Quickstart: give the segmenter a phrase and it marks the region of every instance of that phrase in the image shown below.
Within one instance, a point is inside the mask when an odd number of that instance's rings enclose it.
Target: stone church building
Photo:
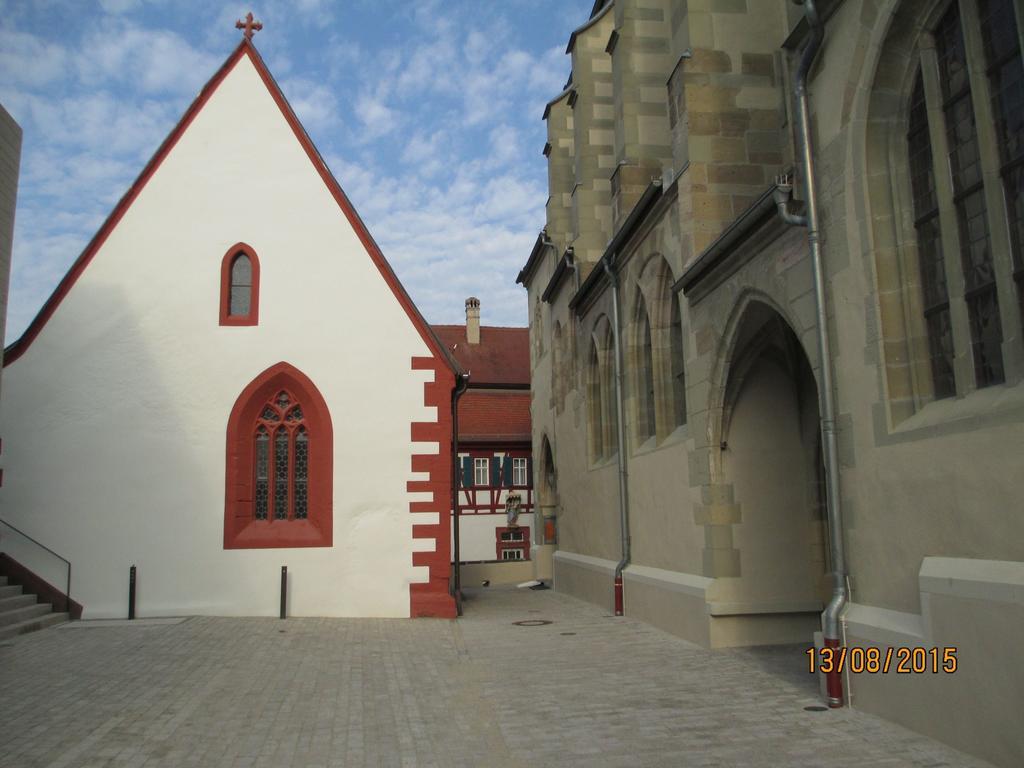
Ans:
[[[590,17],[569,37],[572,77],[545,108],[549,180],[546,225],[518,278],[528,290],[531,323],[532,421],[539,513],[557,520],[558,549],[553,558],[555,587],[709,647],[814,642],[851,663],[826,675],[827,699],[883,715],[1001,765],[1020,765],[1024,755],[1020,692],[1024,685],[1024,479],[1024,70],[1021,63],[1024,10],[1018,0],[823,0],[797,5],[781,0],[597,0]]]
[[[458,366],[414,306],[342,189],[326,166],[247,35],[212,77],[24,333],[5,351],[2,399],[2,518],[72,563],[71,596],[84,618],[124,617],[127,612],[130,568],[136,566],[138,615],[277,615],[281,566],[286,566],[289,616],[455,616],[454,599],[449,595],[452,405]],[[53,585],[65,585],[62,564],[28,540],[5,530],[0,542],[3,555]]]

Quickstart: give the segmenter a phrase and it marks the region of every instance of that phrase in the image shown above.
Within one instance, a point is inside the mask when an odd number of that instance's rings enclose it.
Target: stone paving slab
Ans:
[[[611,618],[595,607],[552,591],[486,589],[469,592],[464,617],[457,622],[438,620],[213,618],[194,617],[179,623],[97,627],[91,631],[47,630],[0,644],[0,768],[70,767],[261,766],[657,766],[834,766],[986,768],[986,763],[875,717],[848,709],[809,713],[803,707],[818,704],[814,680],[804,673],[802,647],[709,652],[630,618]],[[551,621],[539,626],[514,626],[519,619]]]

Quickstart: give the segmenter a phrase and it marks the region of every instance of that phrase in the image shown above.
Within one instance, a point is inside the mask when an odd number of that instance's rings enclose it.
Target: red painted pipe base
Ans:
[[[623,581],[621,576],[617,576],[614,581],[614,595],[615,615],[620,616],[624,615],[623,606]]]
[[[827,703],[830,708],[839,708],[843,706],[843,690],[841,674],[839,671],[839,655],[840,640],[837,638],[830,638],[826,637],[824,640],[824,646],[835,650],[833,669],[826,674]]]

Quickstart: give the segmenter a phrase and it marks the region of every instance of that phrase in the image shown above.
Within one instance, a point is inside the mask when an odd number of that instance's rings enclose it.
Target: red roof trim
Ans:
[[[5,367],[17,360],[28,348],[95,255],[196,116],[241,57],[248,44],[243,40],[203,88],[184,114],[179,122],[163,142],[121,199],[108,217],[21,336],[5,350],[3,363]]]
[[[22,335],[4,351],[3,367],[11,364],[25,352],[156,171],[198,114],[244,54],[248,56],[311,161],[380,272],[433,355],[444,360],[456,375],[462,370],[434,334],[409,297],[364,224],[303,128],[251,41],[244,38],[221,67],[207,83],[133,183]]]

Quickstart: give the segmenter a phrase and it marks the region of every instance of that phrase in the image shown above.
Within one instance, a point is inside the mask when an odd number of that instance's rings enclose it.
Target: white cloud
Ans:
[[[99,0],[100,7],[107,13],[114,14],[121,14],[137,10],[142,6],[142,0]]]
[[[354,0],[340,5],[321,0],[258,0],[251,10],[266,26],[255,40],[290,101],[417,304],[430,322],[460,322],[466,295],[481,297],[486,324],[522,324],[526,321],[525,294],[513,281],[544,221],[546,174],[539,148],[543,141],[542,105],[562,88],[569,70],[563,40],[556,46],[529,14],[553,27],[558,12],[538,2],[489,3],[425,0],[410,4]],[[239,39],[232,27],[248,6],[182,4],[176,16],[193,15],[189,27],[153,28],[167,21],[149,0],[100,0],[104,11],[78,17],[72,31],[46,23],[46,15],[25,6],[7,15],[0,33],[0,99],[25,128],[9,329],[17,333],[35,312],[195,95]],[[570,14],[574,23],[584,20],[590,3]],[[380,26],[376,34],[366,34],[368,16]]]
[[[489,135],[491,150],[491,160],[498,165],[516,162],[522,157],[522,150],[518,130],[507,124],[502,124],[492,129]]]
[[[398,113],[384,104],[380,98],[365,93],[358,98],[355,108],[356,115],[367,130],[369,138],[375,138],[392,132],[396,127]]]
[[[77,57],[78,72],[83,82],[92,86],[101,85],[106,81],[131,83],[132,87],[150,93],[180,92],[193,93],[213,74],[221,62],[219,58],[196,48],[177,34],[161,30],[149,30],[124,21],[107,19],[86,36],[82,46],[88,54]]]
[[[33,35],[0,28],[0,78],[9,86],[19,86],[38,87],[55,81],[64,76],[68,63],[68,54],[64,48],[54,43],[45,41]]]
[[[311,133],[325,132],[338,129],[341,122],[337,109],[337,100],[333,92],[324,85],[301,78],[293,78],[279,84],[300,121]]]

